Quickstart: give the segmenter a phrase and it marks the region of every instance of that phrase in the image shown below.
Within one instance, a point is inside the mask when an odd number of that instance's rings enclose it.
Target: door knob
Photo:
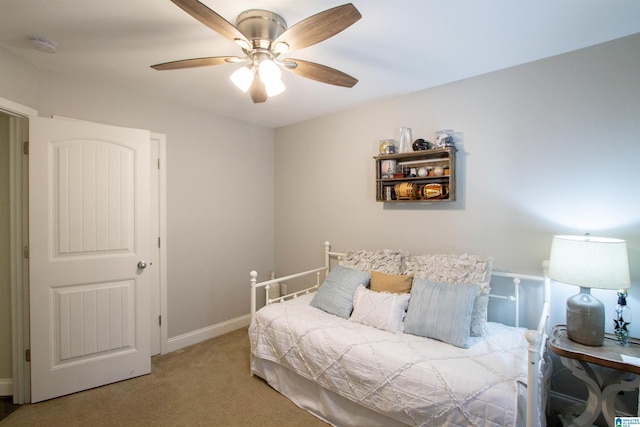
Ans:
[[[137,265],[138,269],[144,269],[148,266],[147,265],[146,261],[142,260],[140,261],[139,261]]]

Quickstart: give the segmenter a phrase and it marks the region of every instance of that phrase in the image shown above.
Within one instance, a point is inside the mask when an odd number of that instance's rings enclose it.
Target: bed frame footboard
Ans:
[[[491,276],[507,277],[513,280],[515,292],[515,297],[508,297],[516,303],[515,325],[519,327],[519,285],[522,280],[534,281],[543,283],[543,303],[536,330],[529,330],[526,335],[528,343],[527,408],[526,419],[526,427],[533,427],[539,426],[543,417],[545,416],[544,412],[547,394],[546,390],[540,388],[541,382],[543,357],[546,349],[547,328],[550,311],[550,280],[547,274],[549,261],[543,261],[542,266],[544,277],[494,271]],[[489,295],[500,299],[506,297]]]
[[[543,262],[544,274],[544,300],[537,329],[528,331],[526,337],[529,344],[528,349],[528,371],[527,406],[526,423],[527,427],[533,427],[541,424],[541,420],[546,416],[546,401],[548,397],[548,391],[545,387],[541,389],[543,374],[541,365],[544,361],[544,356],[546,348],[547,331],[550,312],[550,280],[547,274],[548,266],[548,261]]]

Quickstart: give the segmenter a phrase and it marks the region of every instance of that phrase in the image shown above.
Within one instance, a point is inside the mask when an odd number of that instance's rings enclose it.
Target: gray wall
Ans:
[[[161,94],[141,93],[138,88],[117,86],[107,81],[83,80],[37,70],[0,48],[0,96],[36,109],[42,117],[54,115],[122,126],[147,129],[167,135],[168,320],[168,337],[174,337],[248,314],[249,310],[248,272],[253,269],[264,272],[266,280],[274,262],[273,164],[274,130],[210,114],[168,101]]]
[[[363,248],[400,248],[415,252],[468,252],[495,257],[495,269],[539,274],[541,261],[548,258],[552,235],[563,233],[590,234],[624,238],[628,242],[632,279],[640,279],[640,197],[636,188],[640,179],[640,168],[636,167],[640,156],[640,85],[636,85],[640,67],[640,34],[586,49],[419,92],[368,104],[359,108],[277,129],[276,134],[275,176],[277,270],[292,271],[322,262],[322,242],[329,239],[336,250]],[[433,138],[434,132],[447,127],[460,132],[461,142],[458,146],[458,200],[449,204],[389,205],[375,201],[374,159],[380,139],[397,137],[399,126],[411,126],[415,137]],[[609,305],[615,305],[615,295],[605,292],[603,297]],[[632,288],[630,304],[640,307]]]
[[[322,242],[329,240],[335,250],[399,248],[416,253],[441,252],[466,252],[495,257],[495,269],[540,274],[540,262],[548,257],[553,234],[580,234],[587,233],[627,239],[633,285],[629,303],[636,321],[631,327],[633,335],[640,337],[640,195],[637,187],[640,182],[640,84],[640,34],[601,45],[415,93],[373,103],[344,112],[277,129],[275,165],[276,183],[276,269],[284,274],[322,264]],[[458,201],[450,204],[388,206],[375,200],[373,157],[382,138],[396,137],[400,126],[412,126],[414,136],[433,140],[434,131],[449,128],[460,132],[458,190]],[[552,295],[552,323],[563,323],[566,298],[579,290],[575,287],[554,283]],[[611,331],[616,292],[593,291],[607,306],[607,328]]]

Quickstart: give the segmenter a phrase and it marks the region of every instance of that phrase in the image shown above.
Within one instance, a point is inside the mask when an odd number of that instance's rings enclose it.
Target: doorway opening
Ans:
[[[30,394],[30,380],[28,363],[25,356],[29,341],[28,282],[28,264],[26,258],[28,254],[28,222],[27,218],[28,208],[28,160],[23,153],[24,145],[28,138],[28,117],[37,115],[37,111],[25,106],[0,98],[0,143],[4,161],[0,167],[0,182],[4,192],[2,196],[4,209],[0,216],[0,234],[5,262],[0,270],[5,272],[0,279],[0,293],[4,302],[9,304],[8,310],[1,310],[4,314],[0,320],[0,348],[5,349],[0,355],[0,379],[1,395],[13,396],[13,403],[20,404],[28,402]]]

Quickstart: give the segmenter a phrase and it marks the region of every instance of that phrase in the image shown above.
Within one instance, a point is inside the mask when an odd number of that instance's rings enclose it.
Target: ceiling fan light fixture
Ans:
[[[230,77],[231,81],[241,90],[244,92],[248,91],[253,81],[254,75],[253,71],[247,65],[236,70]]]
[[[282,93],[286,88],[284,84],[281,79],[277,79],[267,82],[269,83],[265,83],[265,86],[266,92],[269,97],[273,97],[278,95]]]
[[[338,70],[313,62],[296,59],[278,60],[279,55],[285,52],[297,50],[317,44],[341,32],[363,17],[353,4],[349,3],[322,11],[300,21],[291,27],[287,26],[286,21],[279,15],[270,11],[258,9],[247,10],[238,15],[235,26],[199,0],[170,0],[189,15],[236,44],[241,48],[245,56],[221,56],[196,58],[167,62],[150,66],[156,70],[173,70],[251,61],[251,64],[234,71],[230,78],[236,86],[244,92],[249,92],[251,99],[254,103],[264,103],[269,97],[277,95],[285,90],[281,77],[281,68],[300,76],[324,83],[342,87],[352,87],[357,83],[356,79]]]
[[[281,93],[286,89],[281,79],[281,71],[279,66],[273,61],[269,59],[263,59],[258,66],[258,73],[261,80],[264,84],[266,89],[267,94],[270,98]]]
[[[261,61],[258,67],[258,71],[260,78],[264,84],[268,84],[273,81],[281,79],[281,73],[280,69],[272,60],[267,59]]]

